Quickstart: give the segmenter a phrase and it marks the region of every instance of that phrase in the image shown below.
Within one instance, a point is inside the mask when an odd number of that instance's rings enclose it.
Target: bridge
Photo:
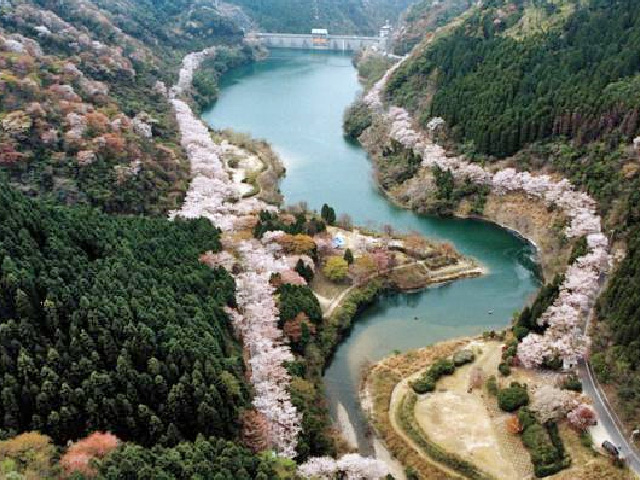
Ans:
[[[267,33],[253,32],[249,36],[252,40],[269,48],[288,48],[318,50],[349,51],[358,51],[365,48],[371,47],[375,47],[382,52],[387,52],[390,46],[391,28],[388,23],[381,28],[379,36],[375,37],[367,37],[348,35],[333,35],[328,33],[326,29],[313,29],[311,34]]]

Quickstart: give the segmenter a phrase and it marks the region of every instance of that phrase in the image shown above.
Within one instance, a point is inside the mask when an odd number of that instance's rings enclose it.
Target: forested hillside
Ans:
[[[395,53],[399,55],[403,55],[411,51],[414,46],[424,40],[425,34],[429,35],[431,34],[426,32],[432,32],[439,27],[445,26],[464,11],[472,6],[473,2],[470,0],[423,0],[414,3],[402,14],[402,24],[400,29],[395,35]]]
[[[439,142],[481,164],[506,159],[506,164],[523,170],[553,172],[561,174],[598,201],[598,212],[603,218],[605,231],[617,247],[626,249],[626,257],[612,274],[599,304],[599,318],[593,338],[592,363],[602,381],[611,382],[617,395],[612,396],[629,425],[636,425],[640,416],[640,361],[638,355],[640,340],[640,298],[637,294],[638,267],[640,263],[638,201],[640,162],[639,123],[640,89],[640,15],[635,2],[590,0],[586,2],[567,1],[491,0],[473,8],[437,38],[425,43],[390,77],[385,93],[387,101],[409,109],[424,128],[434,128]],[[404,30],[411,32],[429,11],[413,20]],[[443,124],[428,123],[435,117],[443,117]]]
[[[197,261],[202,252],[219,249],[219,232],[207,221],[168,221],[107,216],[89,211],[41,206],[2,185],[0,196],[0,280],[3,290],[0,298],[2,403],[0,417],[5,435],[35,429],[47,434],[60,444],[96,430],[109,430],[121,438],[147,445],[159,443],[173,445],[184,439],[194,439],[197,434],[233,437],[238,431],[238,412],[246,404],[248,393],[244,380],[242,356],[222,307],[233,301],[234,287],[231,277],[223,270],[212,270]]]
[[[234,17],[240,9],[216,10],[214,1],[8,1],[0,2],[0,393],[0,477],[55,478],[75,472],[106,478],[187,478],[219,471],[217,478],[275,478],[272,459],[261,459],[240,445],[245,416],[249,414],[252,391],[247,382],[242,350],[223,307],[235,304],[235,285],[227,271],[203,265],[198,259],[206,252],[220,250],[220,232],[207,220],[168,222],[166,212],[181,205],[191,175],[168,96],[168,87],[176,82],[178,66],[186,53],[216,44],[219,53],[194,82],[193,101],[202,106],[216,99],[218,75],[234,65],[253,60],[256,50],[241,45],[242,33]],[[91,464],[115,449],[105,466]],[[144,214],[154,218],[110,214]]]
[[[208,80],[199,82],[198,99],[204,103],[214,100],[217,93],[215,71],[224,71],[228,66],[252,60],[253,49],[236,46],[242,38],[241,31],[230,20],[203,4],[196,8],[194,2],[82,2],[74,0],[67,2],[42,1],[3,3],[0,9],[0,168],[9,174],[11,182],[27,192],[71,205],[90,205],[108,212],[161,214],[180,204],[187,186],[189,175],[186,157],[179,145],[177,128],[167,97],[167,85],[174,84],[178,64],[186,52],[223,42],[228,55],[220,55],[208,72]]]
[[[518,26],[529,14],[528,1],[504,2],[495,0],[477,11],[457,29],[420,53],[400,68],[388,84],[387,95],[395,102],[412,110],[418,110],[424,125],[432,116],[441,116],[446,120],[455,141],[470,142],[477,151],[501,157],[515,153],[526,144],[553,136],[573,138],[578,144],[588,143],[608,133],[618,133],[620,140],[629,142],[638,128],[638,96],[632,94],[639,84],[640,28],[640,12],[625,1],[612,2],[590,1],[586,7],[573,6],[559,7],[556,2],[536,2],[536,8],[549,13],[549,30],[533,28],[522,36]],[[552,26],[552,17],[561,15],[561,8],[576,8],[557,28]]]
[[[204,252],[220,250],[219,231],[205,219],[188,221],[110,216],[86,209],[49,206],[28,199],[2,182],[0,186],[0,375],[0,438],[4,439],[26,431],[36,430],[51,437],[57,446],[99,430],[115,433],[112,447],[93,437],[78,443],[78,454],[70,449],[56,466],[56,449],[46,446],[46,437],[34,434],[0,442],[0,451],[12,461],[3,465],[3,472],[38,472],[34,478],[53,478],[58,468],[84,471],[90,458],[98,459],[127,440],[102,469],[106,478],[185,478],[209,471],[233,472],[241,478],[275,478],[271,461],[263,461],[228,440],[239,440],[243,414],[250,406],[242,353],[223,307],[234,302],[234,282],[225,270],[204,265],[199,259]]]
[[[377,35],[380,27],[388,20],[392,22],[411,4],[411,0],[275,0],[228,0],[232,3],[241,6],[248,15],[253,19],[262,30],[272,32],[303,33],[309,33],[312,28],[327,28],[330,33],[372,35]]]

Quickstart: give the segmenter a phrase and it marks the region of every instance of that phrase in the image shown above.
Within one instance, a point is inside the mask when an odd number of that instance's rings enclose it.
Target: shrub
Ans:
[[[561,388],[564,389],[574,391],[580,393],[582,392],[582,383],[580,379],[574,373],[563,380],[561,384]]]
[[[423,374],[418,380],[414,381],[411,385],[415,393],[420,394],[431,392],[435,390],[437,381],[443,376],[448,375],[452,375],[455,371],[455,365],[452,360],[444,359],[439,359],[428,369]]]
[[[343,281],[347,277],[348,271],[348,264],[346,260],[339,256],[330,256],[327,260],[325,265],[323,269],[323,272],[328,279],[335,282]]]
[[[603,353],[599,352],[591,355],[590,362],[594,372],[599,381],[606,383],[610,382],[612,377],[611,370],[607,364],[606,359]]]
[[[529,404],[529,395],[526,388],[514,382],[510,387],[500,390],[497,396],[499,406],[501,410],[508,412],[513,412],[517,410],[521,407]]]
[[[429,369],[430,373],[436,380],[443,376],[448,375],[452,375],[455,370],[455,365],[452,360],[444,359],[440,359]]]
[[[550,358],[546,357],[544,358],[542,366],[545,368],[555,371],[559,371],[562,367],[562,360],[557,355]]]
[[[436,386],[436,382],[430,377],[426,377],[418,380],[414,382],[410,385],[416,394],[423,394],[428,393],[434,391]]]
[[[519,325],[518,325],[513,328],[513,333],[519,341],[520,341],[526,337],[529,333],[529,329],[523,326]]]
[[[410,466],[405,469],[405,475],[407,480],[420,480],[420,478],[418,472],[412,467]]]
[[[471,363],[474,361],[475,357],[472,351],[466,349],[455,353],[453,357],[453,362],[456,367]]]
[[[559,434],[558,428],[556,422],[549,422],[544,426],[539,423],[534,415],[530,412],[528,408],[524,407],[519,410],[517,417],[523,431],[522,438],[523,443],[529,452],[534,468],[534,472],[537,477],[543,477],[551,475],[569,467],[571,463],[570,458],[566,455],[565,448]]]
[[[490,395],[496,396],[498,392],[498,388],[497,384],[496,377],[492,375],[487,379],[486,384],[487,390]]]
[[[345,113],[343,124],[344,133],[346,137],[354,140],[358,139],[365,129],[366,130],[372,124],[373,118],[367,105],[361,101],[357,101],[349,107]]]
[[[498,369],[502,376],[508,376],[511,374],[511,370],[510,366],[506,363],[505,364],[504,362],[499,364]]]
[[[593,449],[593,439],[591,435],[588,430],[583,430],[585,431],[580,432],[580,442],[582,446],[589,449]]]
[[[518,419],[521,426],[524,431],[529,427],[537,422],[535,415],[526,407],[521,407],[518,412]]]

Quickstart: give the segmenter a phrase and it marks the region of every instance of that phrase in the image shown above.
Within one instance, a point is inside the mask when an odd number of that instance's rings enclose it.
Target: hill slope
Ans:
[[[226,18],[209,9],[188,7],[196,2],[169,2],[155,6],[149,2],[84,2],[73,0],[65,3],[44,1],[22,2],[0,8],[0,168],[9,173],[12,182],[31,195],[38,195],[69,204],[89,205],[111,212],[161,214],[178,205],[186,189],[189,174],[185,154],[179,146],[177,128],[166,94],[166,86],[174,83],[177,66],[186,52],[216,43],[239,44],[241,31]],[[228,63],[251,60],[252,50],[235,47],[227,57]],[[217,89],[211,73],[204,98],[214,98]],[[221,55],[215,68],[225,69]],[[198,22],[193,21],[192,15],[198,15]]]
[[[258,25],[263,31],[294,33],[309,33],[312,28],[326,28],[332,33],[370,35],[377,35],[380,27],[384,24],[386,20],[393,21],[411,4],[411,0],[277,0],[273,1],[255,0],[228,0],[232,3],[239,5]]]
[[[390,78],[385,93],[387,100],[410,110],[424,129],[435,116],[445,120],[436,133],[437,140],[453,150],[467,154],[467,159],[481,163],[496,162],[521,169],[561,174],[596,199],[608,233],[617,249],[627,249],[627,255],[610,279],[607,289],[600,301],[600,317],[594,337],[593,362],[601,380],[611,383],[615,401],[630,426],[636,425],[640,416],[640,359],[637,353],[640,340],[640,300],[637,295],[640,225],[638,221],[640,156],[633,143],[640,133],[639,111],[640,71],[640,14],[632,1],[513,1],[491,0],[473,9],[455,26],[435,40],[421,44]]]

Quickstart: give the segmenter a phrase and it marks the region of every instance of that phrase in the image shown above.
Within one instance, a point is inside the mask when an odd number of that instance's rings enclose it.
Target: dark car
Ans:
[[[607,441],[602,442],[601,446],[606,452],[615,457],[619,457],[619,451],[617,447],[614,444],[607,440]]]

